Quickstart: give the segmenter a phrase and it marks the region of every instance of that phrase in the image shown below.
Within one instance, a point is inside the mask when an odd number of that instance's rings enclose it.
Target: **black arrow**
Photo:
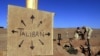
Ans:
[[[41,24],[44,22],[40,21],[38,25],[39,28],[40,24]]]
[[[25,22],[22,20],[21,19],[21,23],[25,26],[26,26]]]
[[[39,39],[40,43],[43,45],[45,44]]]
[[[29,47],[33,50],[34,49],[33,42],[32,40],[31,42],[31,46]]]
[[[24,41],[23,39],[20,44],[17,46],[21,47]]]
[[[46,35],[50,36],[50,32],[49,32],[44,35]]]
[[[18,33],[18,31],[12,30],[12,33]]]
[[[18,28],[16,29],[24,30],[24,28]]]
[[[40,24],[42,24],[42,21],[40,21]]]
[[[36,18],[32,15],[31,17],[32,21],[33,24],[33,19]]]

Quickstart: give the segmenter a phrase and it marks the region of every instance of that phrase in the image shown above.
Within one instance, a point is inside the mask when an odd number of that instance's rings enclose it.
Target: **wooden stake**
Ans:
[[[34,9],[38,9],[38,0],[26,0],[26,8]]]

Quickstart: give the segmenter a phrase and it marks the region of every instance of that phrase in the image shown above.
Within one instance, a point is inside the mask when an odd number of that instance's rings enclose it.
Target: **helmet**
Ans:
[[[80,29],[80,27],[77,27],[77,29]]]
[[[85,26],[83,26],[82,29],[85,29]]]

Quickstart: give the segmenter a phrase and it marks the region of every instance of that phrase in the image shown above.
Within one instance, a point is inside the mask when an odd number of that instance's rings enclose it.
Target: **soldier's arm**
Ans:
[[[86,28],[84,31],[84,35],[86,32]]]

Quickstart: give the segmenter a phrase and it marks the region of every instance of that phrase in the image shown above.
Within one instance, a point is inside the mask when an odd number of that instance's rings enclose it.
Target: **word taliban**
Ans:
[[[25,37],[45,37],[46,33],[43,31],[38,31],[26,30],[21,30],[20,28],[19,32],[20,36]]]

